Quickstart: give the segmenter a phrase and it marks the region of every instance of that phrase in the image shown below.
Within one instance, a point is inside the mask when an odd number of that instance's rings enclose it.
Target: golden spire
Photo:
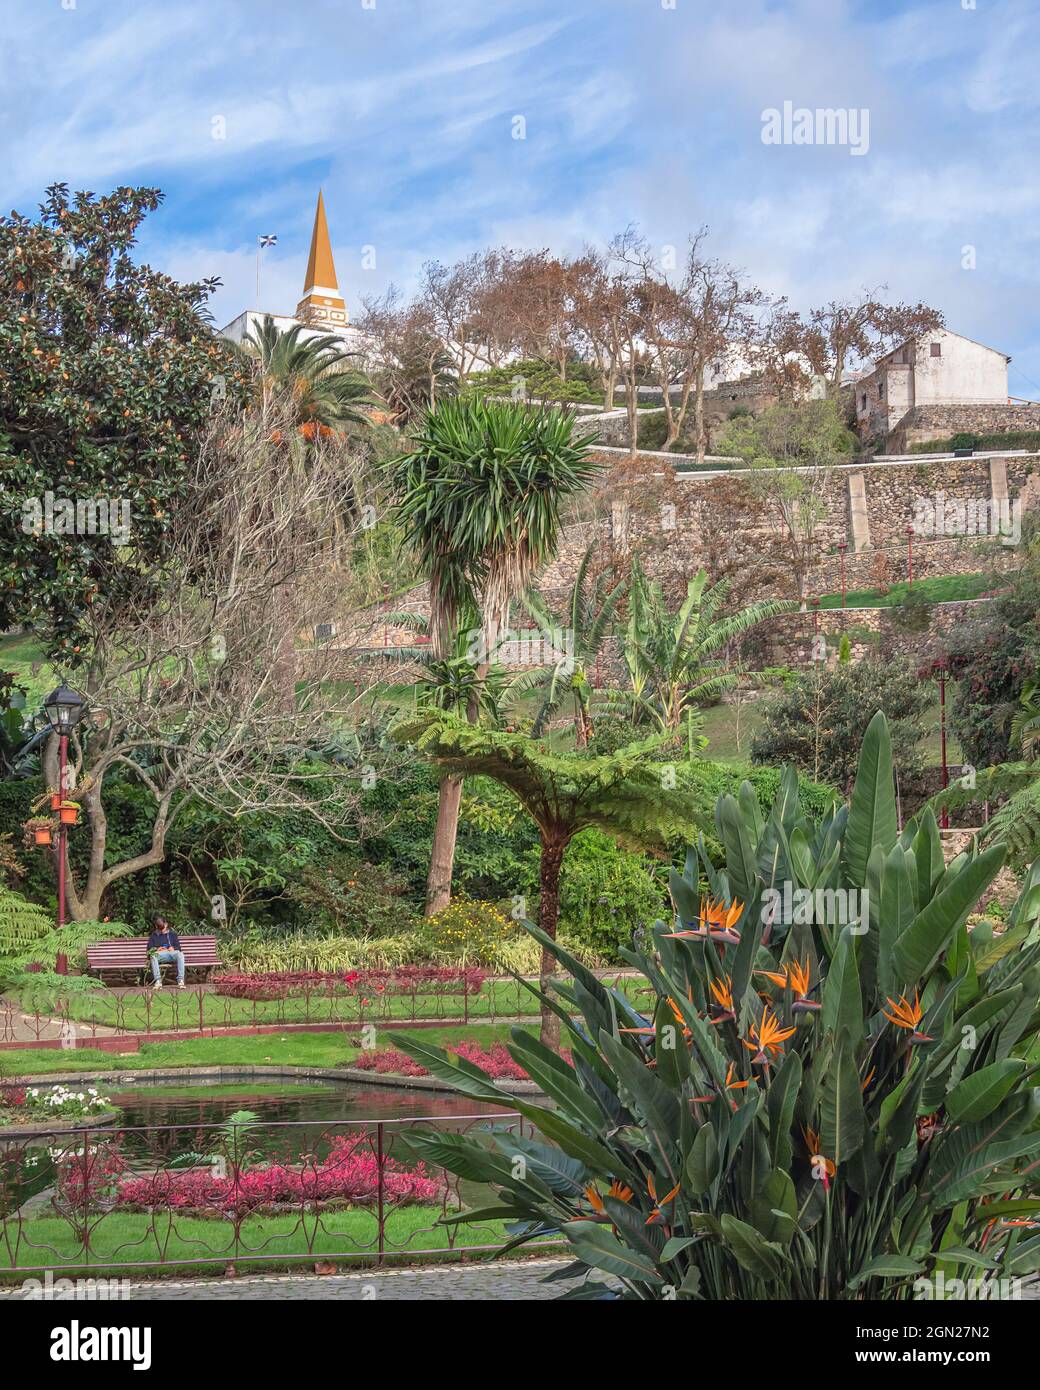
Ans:
[[[339,290],[326,217],[323,195],[319,190],[304,286],[303,296],[296,310],[296,318],[306,322],[329,326],[342,326],[349,322],[345,304]]]

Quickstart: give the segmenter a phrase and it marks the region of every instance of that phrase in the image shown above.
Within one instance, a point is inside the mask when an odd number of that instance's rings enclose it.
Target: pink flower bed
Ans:
[[[293,1167],[274,1164],[246,1168],[238,1176],[216,1177],[210,1169],[167,1171],[122,1180],[117,1187],[117,1204],[122,1207],[173,1209],[200,1209],[241,1212],[282,1204],[296,1204],[337,1199],[362,1203],[376,1200],[379,1188],[379,1165],[377,1157],[366,1148],[358,1150],[358,1138],[341,1136],[334,1139],[331,1154],[317,1166]],[[437,1202],[447,1187],[444,1177],[429,1175],[422,1163],[410,1170],[389,1159],[383,1159],[383,1197],[401,1204]]]
[[[514,1061],[503,1043],[494,1043],[488,1050],[471,1041],[449,1046],[446,1050],[457,1054],[487,1072],[492,1079],[530,1080],[528,1073]],[[376,1073],[418,1077],[430,1075],[428,1070],[400,1051],[392,1048],[365,1052],[350,1064],[355,1068]],[[570,1057],[565,1053],[565,1058],[569,1063]]]
[[[341,996],[361,995],[369,998],[384,994],[403,995],[407,994],[468,995],[479,993],[484,983],[484,972],[475,967],[460,969],[430,966],[401,966],[394,969],[371,969],[342,972],[306,972],[230,973],[213,977],[214,993],[227,997],[257,1000],[297,998],[316,995]]]

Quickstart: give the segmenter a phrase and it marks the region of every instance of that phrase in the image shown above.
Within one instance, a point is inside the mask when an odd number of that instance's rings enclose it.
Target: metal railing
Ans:
[[[368,1024],[406,1028],[414,1024],[491,1022],[537,1016],[538,1000],[521,982],[511,978],[487,978],[477,991],[460,986],[433,991],[417,986],[414,990],[386,994],[333,993],[323,989],[305,990],[290,998],[250,999],[226,997],[205,986],[156,993],[147,988],[123,991],[100,989],[97,996],[58,1001],[49,1012],[24,1009],[15,999],[0,999],[0,1047],[90,1046],[92,1042],[122,1036],[211,1035],[241,1031],[343,1028],[354,1032]],[[606,985],[624,989],[633,999],[650,992],[643,977],[619,972],[602,976]]]
[[[68,1273],[192,1269],[211,1266],[260,1269],[322,1262],[380,1264],[392,1259],[456,1256],[494,1250],[510,1239],[501,1223],[444,1222],[446,1218],[490,1204],[488,1189],[416,1161],[404,1151],[404,1137],[415,1130],[523,1134],[525,1121],[515,1113],[361,1121],[296,1120],[243,1123],[181,1123],[110,1128],[52,1129],[4,1141],[0,1130],[0,1281],[47,1271]]]

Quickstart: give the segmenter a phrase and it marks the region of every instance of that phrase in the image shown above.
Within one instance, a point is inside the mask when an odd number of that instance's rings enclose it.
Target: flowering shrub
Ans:
[[[226,997],[256,1000],[274,1000],[319,995],[372,997],[382,995],[429,994],[478,994],[484,983],[484,972],[474,967],[462,969],[432,966],[400,966],[393,969],[368,969],[359,971],[325,972],[310,971],[224,974],[213,978],[214,993]]]
[[[356,1203],[374,1202],[379,1192],[379,1158],[366,1147],[359,1149],[359,1136],[336,1136],[328,1157],[316,1166],[259,1165],[222,1178],[210,1167],[182,1171],[163,1171],[124,1179],[117,1184],[117,1206],[153,1209],[200,1209],[239,1213],[282,1204],[338,1200]],[[410,1170],[390,1159],[384,1159],[382,1167],[383,1198],[402,1204],[437,1202],[447,1187],[443,1176],[430,1176],[422,1162]]]
[[[446,1050],[457,1055],[479,1067],[496,1080],[530,1080],[529,1074],[513,1060],[503,1043],[495,1043],[488,1050],[470,1041],[449,1046]],[[379,1049],[365,1052],[351,1064],[358,1069],[377,1073],[416,1077],[430,1075],[427,1069],[397,1049]],[[569,1061],[569,1053],[564,1058]]]
[[[83,1090],[75,1090],[63,1085],[58,1085],[51,1088],[25,1088],[6,1086],[0,1089],[0,1114],[6,1109],[19,1111],[17,1117],[10,1115],[9,1120],[48,1120],[56,1118],[89,1118],[110,1107],[110,1097],[100,1095],[96,1088],[90,1087]]]
[[[446,907],[424,920],[420,930],[427,948],[434,957],[455,960],[475,960],[487,965],[498,964],[500,948],[516,935],[516,922],[502,912],[493,903],[476,900],[455,899]]]

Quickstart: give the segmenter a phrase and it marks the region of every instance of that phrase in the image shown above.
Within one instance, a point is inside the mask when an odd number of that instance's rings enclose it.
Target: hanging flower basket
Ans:
[[[23,828],[26,846],[49,846],[52,842],[52,834],[53,822],[48,818],[36,815],[25,822]]]
[[[76,825],[79,815],[79,806],[75,803],[64,802],[60,805],[59,812],[59,818],[61,823],[65,825]]]
[[[60,792],[52,792],[49,794],[50,804],[50,808],[52,812],[56,812],[60,810],[62,803],[62,798]]]

